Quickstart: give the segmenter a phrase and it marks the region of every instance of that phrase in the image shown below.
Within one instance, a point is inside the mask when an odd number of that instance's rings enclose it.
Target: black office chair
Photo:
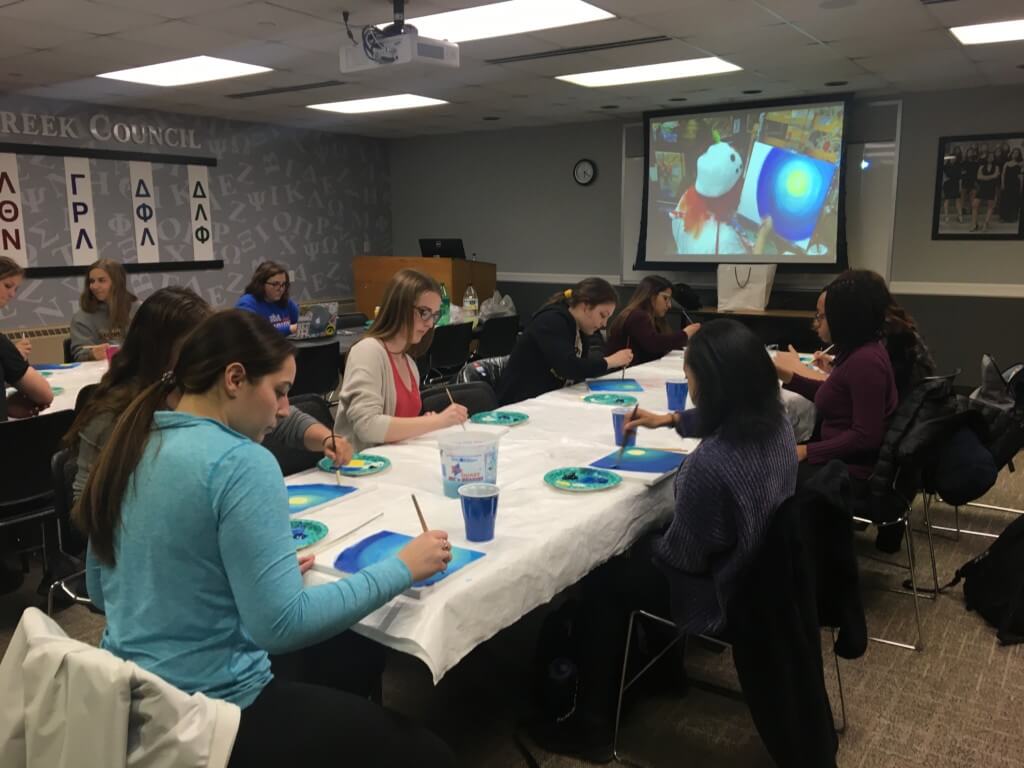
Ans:
[[[69,528],[69,534],[74,534],[70,529],[70,515],[73,504],[73,483],[77,470],[76,462],[70,449],[63,449],[52,455],[51,470],[54,508],[56,519],[59,552],[69,562],[78,566],[69,573],[52,581],[49,586],[47,594],[47,615],[52,616],[57,598],[76,604],[87,606],[96,613],[101,613],[89,598],[86,588],[84,562],[66,550],[64,529]]]
[[[520,327],[518,314],[513,316],[491,318],[484,322],[481,328],[478,346],[472,360],[504,356],[511,354],[519,334]]]
[[[62,344],[63,350],[64,363],[69,363],[74,362],[71,351],[71,341],[70,337],[65,337]]]
[[[282,474],[286,476],[312,468],[322,458],[322,453],[313,452],[300,448],[283,444],[272,433],[264,439],[262,445],[272,453],[279,464]],[[304,394],[289,399],[291,406],[311,416],[329,429],[333,429],[333,420],[331,416],[329,403],[321,396],[316,394]]]
[[[336,329],[340,329],[357,327],[361,327],[365,325],[368,319],[366,315],[360,312],[353,313],[344,313],[338,315],[336,323]]]
[[[459,373],[456,379],[457,383],[484,382],[495,388],[508,363],[509,355],[480,359],[467,363]]]
[[[422,413],[442,411],[450,405],[448,391],[456,403],[465,406],[470,416],[482,412],[494,410],[498,407],[497,399],[492,387],[485,382],[480,381],[469,383],[453,384],[429,388],[421,392],[422,408]]]
[[[434,330],[434,337],[426,356],[426,377],[424,383],[428,385],[435,382],[452,380],[469,359],[472,334],[472,323],[460,323],[451,325],[440,326]]]
[[[70,409],[23,419],[0,422],[0,456],[5,457],[0,464],[0,528],[16,526],[29,522],[41,522],[41,542],[44,569],[48,569],[45,522],[55,517],[53,484],[50,470],[51,458],[59,449],[61,440],[71,425],[74,415]]]
[[[290,391],[291,395],[312,394],[324,395],[333,393],[337,388],[340,378],[341,360],[339,347],[336,341],[331,338],[330,342],[298,347],[296,357],[296,376]]]

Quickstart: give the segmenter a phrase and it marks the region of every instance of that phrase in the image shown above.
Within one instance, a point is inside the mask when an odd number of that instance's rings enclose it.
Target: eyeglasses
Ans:
[[[265,285],[272,288],[280,288],[289,286],[289,281],[266,281]]]
[[[422,306],[415,306],[414,309],[418,314],[420,320],[431,325],[436,325],[442,315],[441,311],[433,311],[430,307]]]

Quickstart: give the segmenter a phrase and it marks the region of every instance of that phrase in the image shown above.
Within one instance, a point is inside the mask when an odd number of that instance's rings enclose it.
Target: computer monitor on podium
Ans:
[[[422,257],[442,257],[460,259],[466,259],[464,247],[461,239],[419,239],[419,243]]]

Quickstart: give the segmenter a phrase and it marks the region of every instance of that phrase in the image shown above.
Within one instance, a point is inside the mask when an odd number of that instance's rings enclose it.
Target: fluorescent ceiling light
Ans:
[[[1024,19],[996,22],[954,27],[950,31],[963,45],[985,44],[1011,41],[1024,40]]]
[[[557,79],[587,87],[602,87],[709,75],[739,71],[740,67],[716,57],[708,57],[671,62],[558,76]]]
[[[410,94],[398,94],[398,95],[316,104],[307,106],[312,109],[349,114],[356,114],[416,108],[449,103],[442,100]]]
[[[272,71],[269,67],[259,66],[208,56],[198,56],[96,75],[97,77],[160,86],[177,86],[245,76]]]
[[[614,18],[614,14],[579,0],[508,0],[460,10],[439,13],[407,20],[424,37],[460,42],[512,35]]]

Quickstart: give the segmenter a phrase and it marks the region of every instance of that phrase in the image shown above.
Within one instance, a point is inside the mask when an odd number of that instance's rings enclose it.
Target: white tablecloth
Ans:
[[[46,378],[52,389],[59,387],[63,390],[60,394],[55,394],[53,402],[46,412],[55,412],[59,410],[73,409],[79,392],[87,385],[98,383],[108,369],[108,364],[106,360],[85,362],[74,368],[62,369],[41,372]]]
[[[380,529],[415,535],[421,530],[408,494],[415,492],[430,526],[448,531],[454,545],[480,549],[486,556],[425,591],[419,599],[403,595],[361,621],[355,630],[386,645],[418,657],[429,667],[435,682],[478,645],[575,582],[598,565],[629,547],[640,535],[671,516],[672,486],[670,478],[651,488],[629,477],[616,489],[590,494],[557,492],[543,483],[543,474],[553,468],[587,464],[615,450],[610,407],[583,403],[587,385],[578,385],[506,408],[530,414],[530,422],[511,429],[490,428],[501,433],[497,482],[501,489],[495,539],[483,544],[466,542],[459,501],[443,496],[437,433],[411,441],[375,448],[368,452],[389,457],[394,465],[386,472],[363,479],[345,479],[350,485],[374,484],[373,491],[338,504],[367,504],[384,515],[321,552],[306,581],[316,583],[342,577],[330,567],[340,551]],[[662,412],[668,410],[664,381],[682,376],[682,354],[629,370],[646,389],[637,395],[642,407]],[[637,445],[689,450],[697,441],[680,439],[672,429],[641,430]],[[327,481],[328,474],[315,470],[288,478],[289,483]]]

